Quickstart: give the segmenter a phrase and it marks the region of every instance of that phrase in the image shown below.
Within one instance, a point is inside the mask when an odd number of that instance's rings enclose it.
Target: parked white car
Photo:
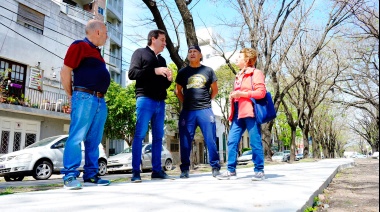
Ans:
[[[290,154],[289,154],[282,152],[276,152],[272,157],[272,161],[281,162],[287,162],[289,160]]]
[[[245,151],[239,158],[238,156],[237,163],[240,164],[246,164],[251,161],[252,161],[252,150],[247,150],[249,151]]]
[[[124,171],[132,171],[132,147],[128,147],[118,154],[113,156],[109,156],[107,166],[108,173]],[[140,171],[151,169],[152,167],[152,161],[151,163],[152,156],[151,147],[152,149],[152,144],[143,144],[142,149],[142,162],[140,166]],[[168,150],[163,146],[162,145],[161,158],[161,162],[163,166],[164,170],[172,170],[173,166],[173,159],[172,155],[169,150]]]
[[[354,154],[353,158],[364,159],[362,158],[367,158],[367,155],[361,154],[360,153],[355,155]]]
[[[377,159],[379,159],[379,152],[375,152],[372,154],[372,158]]]
[[[303,159],[304,155],[301,153],[300,153],[295,156],[295,160],[298,161],[302,159]]]
[[[57,136],[49,137],[32,144],[24,149],[0,156],[0,176],[4,177],[5,181],[22,181],[25,176],[33,176],[34,179],[39,180],[45,180],[50,178],[53,173],[59,174],[61,169],[63,168],[63,155],[65,143],[69,135],[61,135]],[[99,148],[99,157],[98,161],[99,165],[99,175],[105,175],[107,172],[107,158],[103,147],[100,143]],[[84,146],[82,141],[82,160],[80,168],[78,170],[82,171],[84,163]]]

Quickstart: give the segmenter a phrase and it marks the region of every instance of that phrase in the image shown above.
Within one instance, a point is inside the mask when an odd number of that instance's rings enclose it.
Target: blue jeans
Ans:
[[[74,91],[71,100],[71,120],[69,132],[69,136],[66,142],[64,151],[63,162],[64,167],[60,172],[66,176],[63,177],[64,181],[70,177],[78,177],[80,173],[77,169],[81,165],[82,155],[81,142],[84,141],[85,153],[85,161],[83,179],[87,179],[95,177],[98,172],[99,145],[102,139],[103,133],[108,111],[104,98],[99,98],[88,93],[78,91]]]
[[[136,109],[137,117],[136,128],[133,142],[132,147],[132,162],[133,172],[138,173],[140,172],[140,167],[142,156],[142,143],[148,131],[149,122],[151,123],[152,133],[152,171],[158,172],[162,170],[161,162],[161,158],[162,144],[164,133],[165,104],[165,100],[157,101],[147,97],[138,97],[136,103]]]
[[[190,155],[192,147],[192,144],[197,126],[199,126],[201,130],[206,144],[208,149],[209,158],[209,162],[211,167],[220,169],[219,160],[219,156],[217,151],[216,140],[216,130],[215,117],[213,113],[211,108],[206,109],[198,110],[182,110],[180,115],[179,122],[180,147],[181,157],[181,163],[180,167],[182,171],[189,170],[190,162]]]
[[[250,117],[238,119],[238,110],[237,103],[235,103],[234,116],[233,121],[232,121],[228,138],[228,154],[227,169],[231,172],[235,172],[237,163],[238,149],[241,138],[243,133],[247,130],[250,138],[250,145],[252,149],[252,160],[254,164],[254,172],[264,172],[264,155],[262,142],[261,135],[261,125],[257,123],[255,118]]]

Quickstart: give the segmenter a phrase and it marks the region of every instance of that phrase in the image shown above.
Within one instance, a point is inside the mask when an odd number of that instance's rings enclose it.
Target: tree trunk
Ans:
[[[304,147],[303,154],[304,158],[307,158],[309,154],[309,138],[308,140],[309,136],[309,128],[306,126],[305,125],[303,131],[302,129],[303,135],[303,141]]]
[[[294,162],[295,158],[296,141],[296,127],[292,126],[291,127],[291,140],[290,151],[291,149],[290,154],[290,162]]]
[[[151,0],[143,0],[143,1],[152,13],[153,17],[158,29],[164,30],[168,35],[168,31],[163,20],[159,10],[155,1]],[[167,45],[166,47],[168,50],[171,58],[178,68],[179,69],[183,67],[184,67],[184,63],[178,53],[179,51],[179,46],[175,47],[169,35],[166,36],[166,41]],[[195,30],[194,33],[195,35]]]
[[[263,124],[261,128],[262,130],[262,138],[264,150],[264,154],[267,159],[271,160],[272,153],[271,150],[272,145],[271,138],[271,129],[273,124],[269,123],[267,124]]]

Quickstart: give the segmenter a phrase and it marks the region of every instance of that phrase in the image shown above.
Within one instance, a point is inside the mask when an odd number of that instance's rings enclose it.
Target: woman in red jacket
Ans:
[[[231,122],[231,126],[228,139],[228,152],[227,171],[216,177],[221,180],[236,179],[236,173],[237,157],[239,144],[243,133],[248,130],[250,141],[250,145],[252,149],[252,160],[255,166],[254,171],[253,181],[261,180],[265,179],[264,168],[264,156],[261,135],[261,125],[256,122],[256,118],[254,117],[253,104],[250,98],[261,99],[265,97],[266,92],[265,83],[264,84],[265,78],[262,72],[254,67],[257,59],[257,51],[250,48],[243,48],[240,52],[236,65],[239,67],[240,71],[236,76],[234,87],[234,91],[230,93],[231,107],[231,114],[229,118]]]

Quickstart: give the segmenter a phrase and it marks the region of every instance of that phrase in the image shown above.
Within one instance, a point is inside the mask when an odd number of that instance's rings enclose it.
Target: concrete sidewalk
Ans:
[[[0,211],[129,211],[156,211],[194,211],[198,212],[205,211],[209,212],[238,211],[266,211],[282,212],[301,211],[312,205],[314,197],[325,189],[339,169],[349,167],[354,164],[353,159],[326,159],[318,162],[302,163],[269,166],[265,168],[267,180],[258,182],[250,181],[253,174],[252,169],[237,169],[238,179],[223,181],[213,178],[210,173],[194,174],[188,179],[145,181],[143,183],[135,184],[129,182],[123,183],[114,183],[106,187],[85,187],[81,190],[71,191],[62,189],[0,196]]]

